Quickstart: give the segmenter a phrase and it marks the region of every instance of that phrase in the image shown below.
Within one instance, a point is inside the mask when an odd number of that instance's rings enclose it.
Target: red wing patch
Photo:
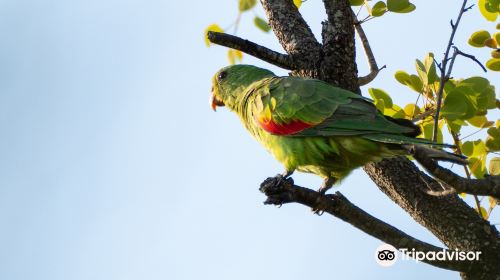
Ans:
[[[308,128],[312,127],[314,125],[306,123],[299,120],[293,121],[287,124],[278,124],[271,120],[267,122],[263,122],[259,121],[256,117],[256,120],[261,127],[262,128],[266,131],[272,134],[281,135],[289,135],[294,134]]]

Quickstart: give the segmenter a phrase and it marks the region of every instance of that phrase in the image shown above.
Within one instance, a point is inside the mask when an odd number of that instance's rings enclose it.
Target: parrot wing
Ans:
[[[310,136],[360,136],[378,142],[400,144],[412,143],[434,145],[435,143],[427,140],[413,138],[420,133],[417,126],[406,120],[396,120],[381,114],[370,100],[354,93],[333,86],[319,80],[294,77],[270,77],[257,82],[251,87],[255,98],[251,104],[251,113],[254,123],[271,134],[299,137]]]

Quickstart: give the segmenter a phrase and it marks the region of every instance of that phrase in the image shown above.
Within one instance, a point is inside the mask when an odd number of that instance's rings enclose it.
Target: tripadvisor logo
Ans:
[[[415,249],[409,250],[405,248],[399,249],[403,253],[402,260],[406,260],[413,259],[417,262],[425,260],[434,261],[434,260],[445,261],[478,261],[482,252],[478,251],[459,251],[458,249],[452,250],[445,250],[445,249],[438,251],[431,251],[427,252],[417,251]]]
[[[380,265],[386,267],[392,266],[396,262],[398,257],[397,253],[397,249],[391,245],[387,244],[381,244],[375,251],[375,261]]]
[[[413,259],[417,262],[428,260],[429,261],[478,261],[482,252],[478,251],[459,251],[458,249],[452,250],[446,250],[423,252],[414,249],[402,248],[400,249],[401,255],[401,260],[409,260]],[[391,245],[387,244],[381,244],[375,251],[375,261],[380,265],[386,267],[392,266],[398,259],[398,253],[396,248]]]

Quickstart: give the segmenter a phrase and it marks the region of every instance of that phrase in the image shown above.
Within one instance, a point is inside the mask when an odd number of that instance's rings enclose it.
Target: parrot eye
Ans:
[[[227,76],[227,72],[225,71],[223,71],[219,73],[217,77],[217,78],[219,81],[223,79]]]

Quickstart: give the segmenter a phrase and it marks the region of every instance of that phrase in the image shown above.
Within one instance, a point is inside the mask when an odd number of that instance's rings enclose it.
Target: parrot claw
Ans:
[[[259,189],[262,192],[268,197],[264,202],[265,205],[271,204],[276,206],[281,207],[281,205],[292,201],[291,194],[286,191],[286,189],[293,185],[293,178],[286,178],[281,174],[279,174],[274,177],[270,177],[265,180],[261,185]]]
[[[318,191],[321,195],[322,196],[326,196],[326,192],[331,188],[336,181],[336,179],[332,177],[328,177],[327,179],[326,177],[322,184],[318,190]],[[313,208],[310,208],[314,215],[315,214],[319,216],[323,215],[324,211],[325,210],[321,210],[319,206],[318,208],[317,206]]]
[[[317,209],[315,208],[311,208],[312,213],[318,215],[318,216],[322,216],[324,214],[324,210]]]
[[[274,177],[277,181],[276,184],[279,185],[283,183],[285,181],[287,181],[293,185],[294,183],[294,182],[293,178],[290,177],[292,173],[293,172],[287,172],[282,174],[278,174]]]
[[[336,181],[336,179],[332,177],[328,177],[327,179],[326,177],[322,184],[318,190],[318,192],[322,194],[323,195],[331,188]]]

